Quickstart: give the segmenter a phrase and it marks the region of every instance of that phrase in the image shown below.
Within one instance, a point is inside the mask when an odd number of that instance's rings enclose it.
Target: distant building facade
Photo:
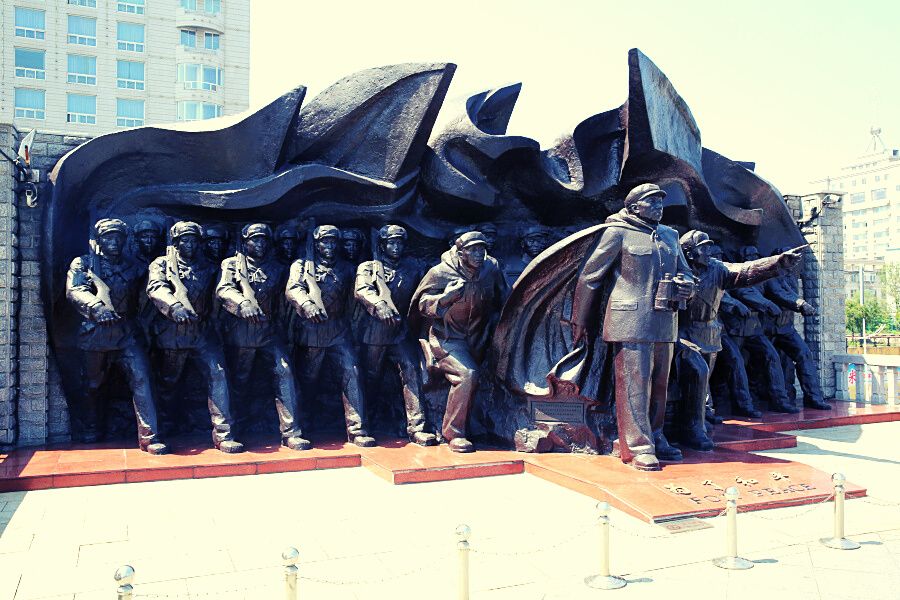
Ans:
[[[0,121],[23,131],[35,128],[42,132],[92,136],[136,126],[211,118],[241,112],[249,106],[249,0],[5,0],[0,3],[0,67]]]

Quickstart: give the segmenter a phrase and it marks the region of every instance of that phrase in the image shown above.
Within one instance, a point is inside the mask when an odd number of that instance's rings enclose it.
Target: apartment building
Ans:
[[[211,118],[244,111],[249,105],[249,0],[2,0],[0,10],[0,122],[13,123],[20,131],[35,128],[46,133],[68,133],[92,136],[136,126]]]

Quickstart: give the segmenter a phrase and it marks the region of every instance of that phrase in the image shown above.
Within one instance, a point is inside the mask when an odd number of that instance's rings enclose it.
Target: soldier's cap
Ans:
[[[357,228],[346,228],[341,230],[340,231],[340,237],[343,239],[350,239],[363,240],[364,236],[363,232]]]
[[[690,230],[680,237],[680,244],[683,250],[691,250],[702,245],[713,245],[714,243],[705,232],[698,230]]]
[[[253,223],[243,226],[241,234],[243,239],[248,239],[258,235],[262,235],[272,238],[272,230],[268,225],[261,223]]]
[[[521,238],[540,237],[545,237],[549,235],[549,231],[546,227],[539,225],[532,225],[524,228],[521,232]]]
[[[109,219],[101,219],[97,221],[94,227],[95,233],[97,237],[113,232],[119,233],[127,236],[127,225],[120,219],[111,218]]]
[[[152,231],[160,235],[162,234],[162,228],[159,224],[154,221],[148,219],[144,219],[139,221],[135,224],[132,231],[136,234],[146,231]]]
[[[217,238],[226,239],[230,238],[228,228],[222,224],[210,224],[203,227],[203,238]]]
[[[487,246],[488,243],[486,238],[483,233],[476,231],[469,231],[461,235],[456,239],[455,244],[456,248],[459,249],[467,248],[476,245],[481,244]]]
[[[313,232],[313,239],[316,240],[322,239],[326,237],[334,237],[341,238],[341,232],[336,226],[330,225],[322,225],[315,228]]]
[[[647,197],[655,195],[659,195],[664,198],[666,196],[666,192],[657,185],[652,183],[645,183],[635,187],[629,192],[625,198],[624,203],[626,207]]]
[[[489,222],[485,222],[477,225],[474,229],[483,232],[481,233],[488,232],[495,234],[497,233],[497,227],[495,223]]]
[[[191,235],[202,236],[202,228],[198,223],[190,221],[181,221],[174,224],[170,229],[170,234],[173,240],[184,235]]]
[[[751,254],[760,255],[760,253],[757,247],[752,245],[743,246],[739,249],[738,254],[741,258],[745,258],[747,256]]]
[[[299,234],[297,228],[291,225],[286,224],[282,224],[276,227],[274,237],[279,240],[282,239],[299,239]]]
[[[394,238],[399,238],[406,240],[408,236],[406,229],[404,227],[397,225],[386,225],[379,230],[379,238],[385,241]]]

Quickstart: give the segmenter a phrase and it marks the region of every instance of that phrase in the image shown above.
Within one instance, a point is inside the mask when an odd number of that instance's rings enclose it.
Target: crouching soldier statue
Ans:
[[[212,325],[213,291],[217,273],[213,266],[200,258],[201,228],[197,223],[182,220],[171,227],[172,245],[168,247],[166,256],[157,258],[150,266],[147,293],[158,310],[150,327],[153,343],[161,357],[160,392],[170,419],[184,418],[178,409],[177,386],[189,358],[195,360],[206,380],[208,408],[212,423],[212,436],[215,447],[225,453],[235,453],[244,451],[243,445],[233,439],[229,389],[225,373],[223,352]]]
[[[267,225],[258,223],[245,226],[242,231],[244,251],[223,261],[221,275],[216,293],[228,314],[222,319],[229,370],[235,385],[235,391],[244,401],[244,409],[248,408],[249,385],[254,362],[257,357],[261,358],[268,374],[274,378],[275,402],[283,445],[294,450],[310,449],[311,443],[302,437],[298,420],[298,396],[287,345],[287,338],[280,313],[282,309],[288,269],[272,255],[272,232]]]
[[[375,399],[386,360],[398,369],[401,382],[407,422],[407,431],[410,441],[423,446],[435,445],[435,435],[424,431],[425,422],[421,402],[421,387],[418,370],[418,353],[406,326],[406,319],[413,293],[422,275],[422,270],[417,261],[403,256],[408,233],[402,226],[388,225],[380,229],[374,260],[362,263],[357,270],[355,296],[368,313],[362,317],[360,336],[366,380],[367,401]]]
[[[131,390],[137,423],[139,447],[150,454],[167,454],[168,448],[158,437],[157,410],[151,384],[149,360],[136,323],[137,299],[145,272],[144,268],[126,259],[123,254],[127,231],[125,223],[117,219],[101,219],[95,224],[90,253],[73,260],[67,274],[66,296],[82,317],[77,343],[81,353],[84,388],[78,416],[83,423],[81,441],[89,443],[99,439],[103,411],[99,391],[114,364],[120,368]]]

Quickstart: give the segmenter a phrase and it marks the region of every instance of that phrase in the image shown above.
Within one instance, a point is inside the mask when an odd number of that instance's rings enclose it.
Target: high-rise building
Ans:
[[[812,183],[829,191],[842,192],[844,260],[848,298],[859,290],[859,272],[863,271],[863,283],[866,287],[866,293],[872,292],[879,293],[877,271],[887,262],[900,262],[900,191],[900,150],[886,147],[881,141],[879,129],[873,128],[870,151],[841,168],[840,172]]]
[[[249,105],[249,0],[2,0],[0,10],[0,122],[12,123],[20,130],[35,128],[44,132],[95,135],[134,126],[203,119],[243,112]]]

